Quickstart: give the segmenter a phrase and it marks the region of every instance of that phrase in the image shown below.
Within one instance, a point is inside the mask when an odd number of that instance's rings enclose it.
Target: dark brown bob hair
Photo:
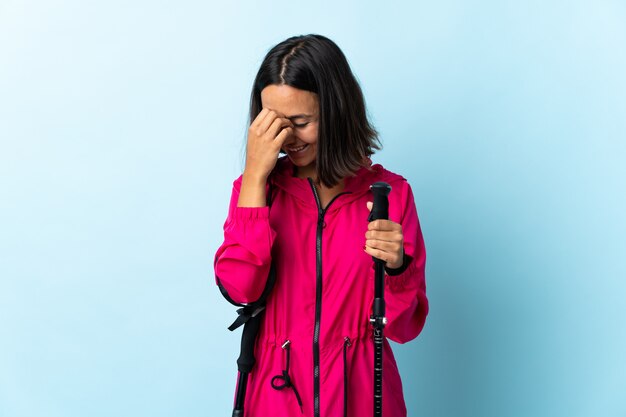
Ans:
[[[255,78],[251,95],[249,120],[251,124],[262,110],[261,91],[269,85],[286,85],[317,94],[319,103],[319,117],[316,168],[319,181],[327,187],[336,186],[341,179],[354,174],[360,167],[365,166],[368,157],[381,148],[377,132],[368,120],[362,91],[350,68],[345,55],[333,41],[321,35],[310,34],[291,37],[273,47],[266,55]]]

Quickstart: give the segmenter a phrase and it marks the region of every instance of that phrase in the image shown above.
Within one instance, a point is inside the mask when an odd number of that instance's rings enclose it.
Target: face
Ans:
[[[297,176],[302,177],[315,177],[315,163],[317,148],[318,134],[319,104],[317,94],[285,85],[269,85],[261,91],[262,107],[273,110],[281,116],[289,119],[294,125],[293,134],[285,140],[282,149],[297,168]]]

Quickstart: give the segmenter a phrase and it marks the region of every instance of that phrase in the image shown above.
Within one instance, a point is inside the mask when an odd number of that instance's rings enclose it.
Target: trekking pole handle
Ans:
[[[381,329],[386,325],[387,321],[385,317],[384,282],[384,269],[385,261],[377,258],[373,257],[375,265],[375,284],[373,306],[373,313],[370,321],[375,328]],[[384,182],[376,182],[370,186],[373,196],[373,206],[368,221],[380,219],[388,220],[388,211],[389,205],[388,196],[391,191],[391,186]]]
[[[372,191],[373,195],[373,206],[368,220],[371,221],[379,219],[388,219],[388,206],[389,208],[388,196],[391,191],[391,186],[384,182],[376,182],[370,186],[370,190]]]

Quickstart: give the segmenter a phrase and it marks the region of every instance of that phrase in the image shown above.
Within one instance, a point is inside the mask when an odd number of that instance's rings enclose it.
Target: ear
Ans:
[[[366,204],[369,211],[371,212],[373,206],[373,202],[369,201]]]

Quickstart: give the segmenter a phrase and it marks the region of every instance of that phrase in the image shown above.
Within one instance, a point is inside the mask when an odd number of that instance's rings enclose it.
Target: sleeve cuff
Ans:
[[[234,207],[233,218],[235,220],[244,220],[269,219],[269,206],[263,207]]]
[[[385,266],[385,270],[388,276],[396,276],[401,274],[407,269],[411,262],[412,258],[405,253],[404,252],[403,262],[401,266],[397,268],[389,268]]]

